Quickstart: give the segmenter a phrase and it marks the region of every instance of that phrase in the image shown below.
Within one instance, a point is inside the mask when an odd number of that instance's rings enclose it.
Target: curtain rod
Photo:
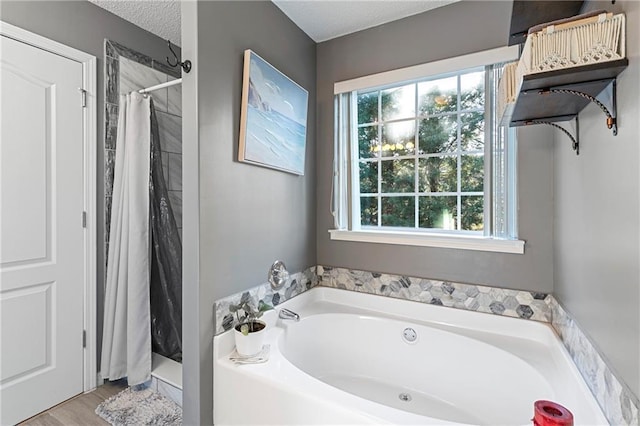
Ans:
[[[160,89],[173,86],[182,83],[182,78],[174,80],[164,83],[163,83],[139,90],[138,92],[143,94],[151,92]]]

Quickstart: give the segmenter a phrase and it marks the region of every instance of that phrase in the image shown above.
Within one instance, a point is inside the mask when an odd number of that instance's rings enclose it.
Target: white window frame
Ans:
[[[394,86],[404,83],[449,73],[456,73],[462,70],[515,60],[518,56],[518,48],[514,46],[494,49],[415,66],[362,77],[335,83],[334,88],[335,101],[334,106],[335,120],[334,157],[334,167],[331,200],[331,210],[334,217],[335,229],[329,230],[331,239],[335,240],[461,249],[524,254],[524,241],[516,239],[515,197],[513,193],[515,186],[514,173],[509,177],[510,181],[505,185],[509,189],[508,200],[510,213],[507,218],[511,231],[511,236],[496,237],[491,234],[494,223],[493,214],[485,215],[485,231],[483,235],[461,231],[447,232],[436,230],[426,230],[383,227],[379,229],[360,228],[353,218],[359,217],[359,196],[354,189],[358,181],[358,157],[355,145],[350,141],[357,140],[357,125],[351,112],[357,110],[355,91]],[[485,151],[485,187],[492,188],[484,193],[492,196],[493,188],[491,162],[494,158],[488,147]],[[491,212],[493,201],[490,196],[485,196],[485,212]],[[515,160],[515,152],[512,150],[506,154],[513,164]],[[486,132],[494,132],[487,119]],[[492,97],[487,97],[487,102],[493,102]]]

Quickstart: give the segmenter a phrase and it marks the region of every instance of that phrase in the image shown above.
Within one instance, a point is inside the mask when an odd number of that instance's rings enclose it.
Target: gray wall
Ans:
[[[97,69],[98,142],[97,155],[97,241],[104,241],[104,151],[104,87],[103,83],[104,61],[104,38],[110,39],[162,62],[169,51],[164,40],[86,1],[9,1],[1,0],[0,5],[0,19],[6,22],[95,56],[98,60]],[[98,326],[98,355],[100,351],[102,329],[102,316],[105,256],[102,243],[98,248],[97,268],[98,304],[97,314]]]
[[[316,45],[271,2],[220,2],[202,1],[195,4],[183,6],[183,40],[197,43],[197,74],[185,81],[183,110],[185,126],[191,126],[189,115],[196,112],[198,119],[198,136],[188,130],[183,136],[184,198],[184,257],[199,256],[197,263],[191,259],[185,262],[185,268],[198,267],[199,276],[184,275],[185,304],[190,307],[184,311],[185,347],[185,422],[191,424],[210,424],[212,420],[212,340],[214,333],[213,305],[215,300],[265,282],[268,269],[274,260],[282,258],[290,271],[299,271],[316,263],[315,224],[315,115]],[[243,53],[245,49],[251,49],[309,91],[306,168],[304,177],[237,162],[240,104],[242,87]],[[187,187],[197,181],[194,170],[199,174],[199,193],[196,199]],[[195,248],[188,240],[197,231],[200,243]],[[198,231],[191,220],[198,220]]]
[[[316,147],[317,187],[317,238],[318,264],[398,274],[545,292],[551,292],[553,288],[552,223],[553,182],[552,131],[540,126],[518,130],[519,146],[518,178],[519,186],[519,236],[527,242],[524,255],[348,242],[330,240],[328,232],[334,225],[329,210],[333,153],[333,82],[370,74],[466,54],[506,45],[510,21],[511,9],[509,2],[498,1],[492,2],[474,1],[458,3],[319,44],[317,59],[318,142]]]
[[[555,190],[556,198],[554,214],[555,292],[559,300],[608,360],[616,373],[629,387],[636,396],[640,396],[640,177],[639,169],[640,97],[640,3],[636,1],[617,1],[614,7],[608,2],[590,6],[618,12],[625,11],[627,21],[627,54],[630,64],[617,80],[619,132],[615,137],[606,127],[604,114],[594,105],[588,106],[580,115],[580,154],[577,158],[570,148],[568,139],[560,133],[556,134],[555,155]]]

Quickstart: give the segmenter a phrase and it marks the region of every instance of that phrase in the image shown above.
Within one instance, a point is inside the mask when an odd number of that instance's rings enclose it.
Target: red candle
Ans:
[[[573,426],[573,415],[568,409],[561,405],[551,401],[543,400],[539,400],[534,403],[534,415],[533,422],[534,426]]]

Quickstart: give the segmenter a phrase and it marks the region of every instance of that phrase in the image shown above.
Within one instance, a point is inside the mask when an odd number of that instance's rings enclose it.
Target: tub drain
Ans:
[[[400,400],[404,402],[408,402],[411,401],[412,398],[410,394],[406,393],[400,393],[398,397],[399,397]]]

